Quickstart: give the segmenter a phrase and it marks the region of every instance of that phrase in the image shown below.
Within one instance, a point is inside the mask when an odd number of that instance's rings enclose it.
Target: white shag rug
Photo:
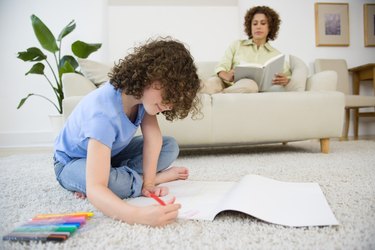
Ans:
[[[246,174],[256,174],[283,181],[300,182],[315,182],[319,183],[333,212],[340,223],[340,226],[292,228],[266,223],[249,216],[233,212],[220,213],[213,222],[201,221],[179,220],[175,223],[162,228],[153,228],[141,225],[130,225],[108,218],[98,211],[86,200],[77,199],[69,192],[61,188],[55,180],[53,169],[52,156],[47,154],[34,154],[16,155],[0,158],[0,235],[2,236],[39,213],[62,213],[80,211],[94,211],[95,215],[86,225],[64,243],[34,243],[24,244],[0,241],[0,249],[155,249],[308,249],[375,249],[375,141],[367,141],[331,142],[331,154],[320,154],[318,141],[293,142],[286,145],[259,145],[246,148],[216,149],[212,151],[185,151],[174,164],[190,167],[190,180],[237,181]]]

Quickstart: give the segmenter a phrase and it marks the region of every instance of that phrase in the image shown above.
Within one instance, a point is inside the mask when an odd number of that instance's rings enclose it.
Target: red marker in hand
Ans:
[[[165,206],[166,206],[166,203],[161,199],[153,193],[150,193],[150,197],[157,201],[160,205]]]

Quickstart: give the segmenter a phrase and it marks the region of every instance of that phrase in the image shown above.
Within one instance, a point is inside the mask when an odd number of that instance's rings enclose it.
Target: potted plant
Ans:
[[[66,73],[77,72],[78,63],[74,56],[70,55],[62,55],[61,47],[63,38],[69,34],[75,29],[76,25],[73,19],[67,26],[65,26],[56,39],[50,30],[36,15],[31,15],[31,21],[34,33],[42,48],[53,55],[53,62],[49,61],[47,55],[40,49],[36,47],[29,47],[26,51],[18,52],[18,58],[26,62],[36,62],[25,75],[32,74],[36,74],[43,75],[54,93],[55,101],[43,95],[35,93],[30,93],[25,97],[21,99],[17,108],[18,109],[22,107],[28,98],[32,96],[40,97],[46,100],[54,106],[60,115],[63,113],[62,102],[64,98],[64,95],[62,87],[62,75]],[[87,58],[92,53],[98,50],[102,45],[98,43],[94,44],[89,44],[78,40],[71,44],[71,49],[74,55],[79,58]],[[45,71],[46,65],[50,72],[50,76],[47,75]]]

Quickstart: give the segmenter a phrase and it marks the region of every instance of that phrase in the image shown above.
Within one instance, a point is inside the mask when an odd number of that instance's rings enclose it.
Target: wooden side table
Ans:
[[[359,95],[360,89],[360,82],[366,80],[373,80],[373,85],[374,93],[375,95],[375,63],[368,63],[370,64],[366,64],[356,67],[348,69],[350,70],[348,71],[352,73],[353,87],[353,94],[355,95]],[[359,117],[375,117],[375,112],[359,112],[359,108],[354,108],[354,137],[358,139],[358,123]]]

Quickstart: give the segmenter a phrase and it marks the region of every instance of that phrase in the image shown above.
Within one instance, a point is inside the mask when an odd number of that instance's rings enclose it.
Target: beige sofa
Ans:
[[[325,71],[307,77],[307,66],[297,57],[290,56],[290,64],[292,71],[292,77],[286,92],[273,92],[250,94],[199,94],[202,104],[203,119],[193,120],[189,117],[183,120],[172,122],[166,121],[162,115],[157,116],[163,134],[175,137],[182,148],[197,147],[232,146],[266,143],[288,142],[313,139],[319,139],[321,143],[321,150],[324,154],[329,152],[329,139],[340,136],[342,132],[345,102],[344,95],[336,90],[337,74],[333,71]],[[65,74],[63,78],[63,86],[65,97],[63,104],[65,118],[67,118],[81,98],[107,79],[106,73],[111,69],[107,65],[88,60],[81,60],[79,63],[84,76],[75,73]],[[211,76],[215,66],[214,62],[197,63],[199,76],[203,81]]]

